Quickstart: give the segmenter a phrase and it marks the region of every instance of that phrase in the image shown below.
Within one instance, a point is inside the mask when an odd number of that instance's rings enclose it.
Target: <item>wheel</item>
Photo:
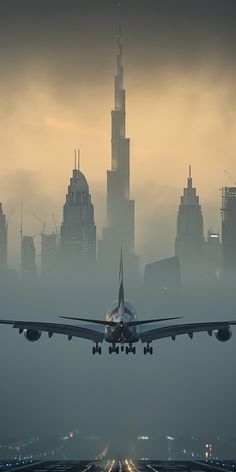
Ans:
[[[146,355],[147,351],[147,348],[145,346],[143,350],[144,355]]]
[[[126,346],[126,354],[130,353],[129,352],[129,348],[130,347]]]
[[[110,345],[109,347],[109,354],[113,353],[112,352],[112,349]]]
[[[101,355],[102,351],[101,347],[99,347],[98,350],[99,355]]]
[[[118,345],[115,349],[116,354],[119,354],[119,348]]]
[[[92,349],[92,353],[94,356],[96,351],[94,345]]]
[[[150,355],[153,355],[153,347],[150,347],[150,351],[149,349]]]
[[[136,347],[134,346],[132,350],[133,354],[136,354]]]

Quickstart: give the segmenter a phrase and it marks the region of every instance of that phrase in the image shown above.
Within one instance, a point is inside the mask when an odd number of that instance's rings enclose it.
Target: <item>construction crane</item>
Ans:
[[[42,236],[45,232],[46,225],[46,221],[44,219],[44,221],[37,215],[33,212],[30,213],[42,224],[42,229],[41,234]]]
[[[15,210],[15,208],[12,208],[12,209],[7,217],[7,228],[8,226],[10,221]]]
[[[235,182],[230,174],[225,170],[224,171],[224,172],[228,177],[232,183],[236,186],[236,182]]]
[[[55,215],[56,214],[52,213],[52,216],[55,229],[56,236],[58,237],[59,230],[59,226],[56,220]]]

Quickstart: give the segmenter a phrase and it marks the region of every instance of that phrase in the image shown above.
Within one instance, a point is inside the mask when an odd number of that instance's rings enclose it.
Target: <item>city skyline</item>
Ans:
[[[171,234],[175,232],[176,203],[190,162],[193,167],[194,177],[205,215],[205,229],[212,227],[217,231],[221,226],[219,209],[221,204],[220,187],[230,185],[229,179],[223,171],[227,170],[235,179],[234,152],[235,145],[234,130],[234,115],[231,110],[231,98],[234,92],[233,77],[233,63],[218,74],[228,40],[222,41],[222,47],[207,66],[201,43],[189,42],[198,61],[185,62],[180,53],[182,44],[168,43],[167,37],[161,28],[156,33],[151,29],[150,34],[144,37],[149,18],[144,17],[142,27],[138,34],[135,30],[136,21],[124,5],[122,16],[125,69],[126,73],[127,107],[127,135],[132,136],[131,193],[136,201],[137,252],[145,261],[170,255],[174,241]],[[64,59],[70,45],[71,56],[67,57],[62,75],[53,73],[59,68],[62,72],[62,65],[53,58],[54,42],[48,37],[49,53],[42,45],[42,39],[40,30],[30,49],[25,44],[20,21],[15,33],[26,55],[15,81],[7,82],[8,66],[1,78],[4,93],[1,97],[2,109],[6,111],[2,125],[2,165],[0,173],[1,197],[8,215],[19,200],[24,200],[26,209],[25,218],[27,233],[34,234],[37,230],[36,222],[28,216],[32,210],[47,220],[48,229],[53,229],[52,212],[56,214],[57,220],[61,221],[62,207],[66,182],[70,172],[74,146],[80,147],[83,154],[83,168],[89,182],[95,208],[95,215],[99,239],[106,222],[106,173],[110,159],[110,111],[113,101],[112,78],[114,74],[117,20],[114,10],[112,20],[97,36],[88,28],[87,34],[90,38],[90,46],[81,41],[85,34],[83,29],[74,30],[66,38],[64,32],[58,40],[62,48],[61,54]],[[16,209],[10,223],[16,237],[10,236],[10,246],[16,248],[19,220]],[[13,39],[8,47],[11,58],[19,47]],[[158,40],[158,33],[164,42],[166,54],[164,59]],[[32,59],[40,54],[38,69]],[[215,38],[216,32],[209,27],[209,37]],[[177,21],[176,31],[180,34],[181,20]],[[209,19],[207,9],[205,22],[206,32]],[[84,54],[90,48],[90,55],[85,62]],[[9,31],[4,28],[4,39],[8,37]],[[150,12],[157,13],[152,2]],[[96,46],[97,50],[96,58],[91,50]],[[184,50],[185,58],[189,59],[188,51]],[[96,4],[92,16],[98,13]],[[92,67],[96,74],[88,75]],[[156,216],[155,223],[152,217],[152,209]],[[71,18],[68,11],[67,25]],[[109,15],[112,9],[107,5]],[[54,185],[52,189],[50,183],[53,179]],[[158,14],[164,15],[162,8]],[[16,61],[16,71],[20,64]],[[49,23],[54,21],[50,16]]]

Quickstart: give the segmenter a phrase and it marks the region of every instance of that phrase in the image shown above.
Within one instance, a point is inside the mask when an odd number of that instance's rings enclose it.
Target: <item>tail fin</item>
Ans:
[[[122,247],[121,250],[120,260],[119,275],[119,286],[118,305],[118,312],[124,311],[124,295],[123,276],[123,258]]]

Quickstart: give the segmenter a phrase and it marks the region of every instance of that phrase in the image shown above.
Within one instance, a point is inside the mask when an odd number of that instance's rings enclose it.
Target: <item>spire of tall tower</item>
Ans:
[[[191,189],[192,187],[192,169],[190,164],[189,166],[189,170],[188,185],[188,189]]]

